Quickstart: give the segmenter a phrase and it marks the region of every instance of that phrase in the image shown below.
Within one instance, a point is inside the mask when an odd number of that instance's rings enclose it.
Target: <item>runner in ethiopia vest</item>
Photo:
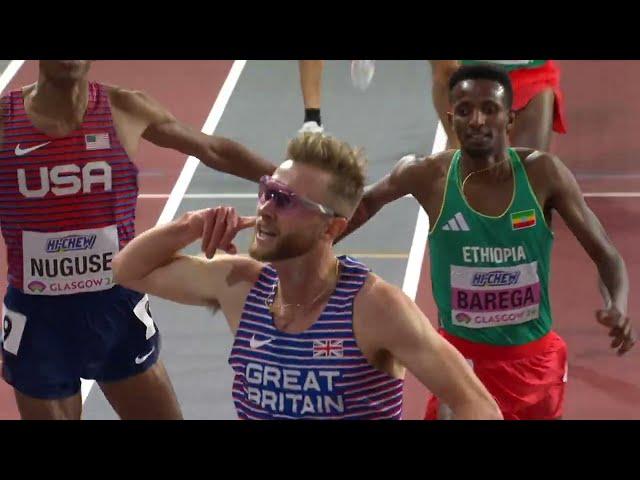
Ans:
[[[147,295],[113,284],[112,259],[135,236],[135,212],[138,193],[138,170],[131,159],[141,136],[152,142],[191,155],[199,155],[205,164],[256,181],[260,176],[272,172],[274,167],[234,142],[201,134],[179,123],[169,112],[144,94],[87,81],[91,61],[40,61],[38,83],[8,93],[0,103],[0,224],[7,251],[9,283],[3,306],[2,338],[3,377],[14,389],[22,418],[81,418],[80,378],[96,379],[121,418],[181,418],[180,409],[163,365],[159,362],[160,336],[151,315]]]
[[[623,355],[634,346],[635,334],[627,315],[628,283],[624,262],[584,200],[575,178],[559,159],[548,153],[527,148],[510,148],[508,133],[514,126],[510,76],[502,69],[490,64],[464,65],[451,76],[449,96],[452,104],[450,122],[461,142],[461,149],[444,151],[422,158],[411,155],[402,158],[390,173],[367,190],[347,232],[357,228],[389,202],[411,194],[418,200],[430,218],[429,245],[432,293],[436,303],[441,334],[461,352],[498,403],[505,419],[557,419],[562,416],[567,372],[567,350],[565,342],[553,329],[549,292],[549,276],[553,236],[550,226],[552,212],[556,212],[591,256],[605,286],[602,290],[604,308],[596,311],[596,318],[617,339],[610,345]],[[426,419],[450,417],[446,404],[433,395],[428,404]]]
[[[567,358],[565,342],[553,331],[549,295],[549,273],[553,235],[528,181],[522,162],[514,149],[508,149],[513,178],[513,196],[506,210],[498,216],[483,215],[471,207],[462,193],[461,168],[461,151],[456,152],[451,161],[441,210],[429,233],[432,290],[438,310],[438,318],[443,335],[465,355],[492,393],[500,392],[499,401],[506,418],[557,418],[561,416]],[[426,415],[427,419],[446,418],[448,409],[433,396]],[[514,379],[521,378],[533,386],[529,389],[519,387]],[[542,374],[541,365],[546,365],[546,372]]]
[[[515,182],[514,195],[508,208],[502,215],[495,217],[480,214],[471,208],[461,193],[460,174],[460,150],[453,156],[447,182],[441,215],[435,220],[429,235],[429,244],[433,292],[438,308],[441,326],[448,332],[471,341],[497,345],[519,345],[535,341],[549,332],[552,323],[548,292],[549,266],[553,237],[528,183],[527,177],[515,150],[509,150]]]

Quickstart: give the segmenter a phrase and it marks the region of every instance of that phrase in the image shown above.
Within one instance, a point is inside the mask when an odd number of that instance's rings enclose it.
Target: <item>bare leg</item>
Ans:
[[[510,142],[513,147],[524,147],[544,151],[548,151],[550,145],[553,125],[554,101],[555,101],[553,89],[547,89],[540,93],[529,102],[525,108],[517,112],[513,128],[510,135]]]
[[[100,387],[107,399],[122,420],[179,420],[183,418],[174,390],[163,363],[160,360],[150,368],[142,373],[117,382],[101,382]]]
[[[299,60],[300,81],[305,109],[321,109],[321,92],[322,76],[324,61],[322,60]]]
[[[47,400],[49,399],[40,399],[28,396],[14,389],[15,397],[20,415],[23,420],[80,420],[82,411],[82,402],[80,393],[63,399]]]

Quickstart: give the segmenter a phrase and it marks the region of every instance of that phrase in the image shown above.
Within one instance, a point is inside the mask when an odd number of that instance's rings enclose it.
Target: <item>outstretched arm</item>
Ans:
[[[551,181],[551,192],[548,205],[557,210],[569,228],[596,265],[605,288],[600,289],[603,297],[605,308],[596,313],[598,321],[610,329],[610,336],[614,337],[611,347],[618,350],[618,354],[624,354],[632,348],[637,339],[630,320],[627,316],[629,285],[627,270],[623,259],[611,241],[598,219],[585,201],[577,181],[569,169],[557,157],[550,157],[548,164],[550,171],[548,177]]]
[[[157,101],[143,92],[117,89],[113,92],[112,100],[118,108],[130,115],[134,116],[143,126],[142,137],[158,146],[173,149],[190,156],[194,156],[211,168],[256,182],[264,175],[271,175],[276,167],[268,161],[237,142],[223,137],[207,135],[179,121]]]
[[[407,155],[398,161],[392,171],[376,183],[365,188],[365,192],[360,202],[345,231],[334,243],[336,243],[357,229],[365,223],[387,204],[392,202],[405,195],[413,193],[413,187],[417,172],[421,167],[425,159],[419,159],[414,155]]]

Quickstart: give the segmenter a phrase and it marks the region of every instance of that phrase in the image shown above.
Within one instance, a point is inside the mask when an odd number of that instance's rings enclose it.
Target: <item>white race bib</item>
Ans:
[[[57,232],[23,232],[23,291],[28,294],[53,296],[106,290],[114,287],[111,263],[119,248],[117,226],[112,225],[99,229],[92,229]]]
[[[539,307],[541,296],[541,287],[537,271],[537,262],[534,262],[507,267],[487,267],[451,266],[451,289],[452,323],[457,326],[477,329],[490,327],[521,324],[539,318]]]

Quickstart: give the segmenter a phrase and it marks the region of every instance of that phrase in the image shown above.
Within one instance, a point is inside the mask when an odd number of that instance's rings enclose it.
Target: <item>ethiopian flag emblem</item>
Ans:
[[[532,227],[536,225],[536,218],[535,209],[528,210],[512,213],[511,216],[512,230],[518,230],[527,228]]]

